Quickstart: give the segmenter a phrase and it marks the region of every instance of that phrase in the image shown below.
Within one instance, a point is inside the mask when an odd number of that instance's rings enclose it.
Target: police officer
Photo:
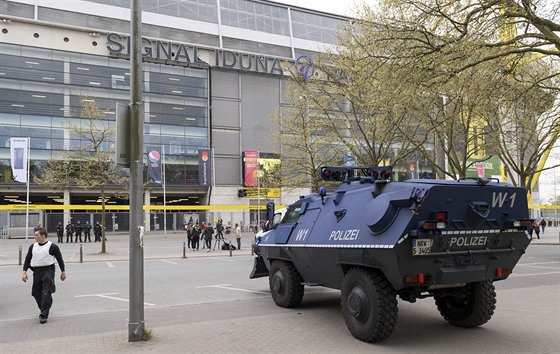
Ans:
[[[56,228],[58,240],[59,243],[63,243],[64,232],[64,228],[61,221],[60,220],[57,224]]]
[[[94,232],[95,242],[101,242],[101,226],[99,222],[100,221],[97,221],[94,226]]]
[[[71,243],[73,242],[72,239],[74,230],[74,226],[73,225],[69,220],[68,223],[65,228],[66,230],[67,239],[66,237],[67,243],[69,242]]]
[[[41,324],[46,323],[52,303],[52,294],[56,290],[54,281],[55,269],[55,259],[58,263],[61,271],[60,279],[63,281],[66,279],[65,266],[59,247],[55,244],[47,240],[47,231],[43,228],[38,228],[34,235],[36,242],[30,245],[23,267],[22,279],[23,283],[28,281],[27,270],[30,269],[33,271],[33,276],[32,295],[35,299],[40,310],[39,320]]]
[[[84,235],[84,242],[91,242],[90,233],[92,228],[89,222],[90,221],[86,221],[86,223],[83,227]]]
[[[75,241],[77,244],[78,240],[78,236],[79,237],[79,241],[82,242],[82,226],[79,219],[74,227],[75,235]]]

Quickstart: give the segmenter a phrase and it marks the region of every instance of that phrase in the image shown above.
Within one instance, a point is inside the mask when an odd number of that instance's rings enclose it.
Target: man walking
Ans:
[[[34,234],[36,242],[31,245],[28,250],[23,267],[22,279],[23,283],[28,281],[27,270],[30,269],[33,271],[33,276],[32,295],[35,299],[40,310],[39,322],[42,324],[46,323],[48,318],[50,309],[52,305],[52,293],[56,291],[55,282],[55,260],[58,262],[61,272],[60,278],[63,282],[66,278],[65,267],[62,255],[58,246],[47,240],[47,231],[43,228],[39,228]]]

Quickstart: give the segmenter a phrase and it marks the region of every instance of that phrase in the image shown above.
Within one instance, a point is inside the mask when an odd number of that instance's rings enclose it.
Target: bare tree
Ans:
[[[271,130],[270,135],[272,139],[280,148],[282,162],[281,171],[281,186],[289,188],[311,187],[313,191],[318,191],[320,184],[318,170],[320,166],[331,164],[338,155],[335,149],[330,149],[334,144],[325,136],[325,122],[319,118],[313,108],[313,103],[308,96],[309,92],[305,84],[301,83],[287,82],[287,87],[283,94],[286,104],[282,106],[269,118],[276,123],[277,128]]]
[[[77,143],[72,149],[66,152],[63,157],[49,160],[42,168],[39,183],[53,187],[64,188],[75,186],[80,189],[100,188],[101,193],[100,197],[102,205],[102,219],[101,223],[102,229],[101,253],[106,253],[105,222],[106,191],[109,184],[121,187],[127,184],[128,178],[123,169],[114,164],[113,154],[110,150],[110,143],[114,141],[114,126],[105,117],[105,110],[101,109],[91,97],[82,97],[81,119],[75,122],[69,121],[65,124],[64,128],[69,131],[70,135]],[[124,190],[112,193],[119,195],[124,194]]]

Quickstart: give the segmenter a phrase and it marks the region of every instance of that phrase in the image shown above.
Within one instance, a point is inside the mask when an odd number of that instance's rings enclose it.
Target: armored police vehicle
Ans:
[[[526,229],[533,223],[529,216],[525,189],[483,178],[462,178],[456,181],[419,179],[396,182],[391,181],[392,168],[388,167],[324,167],[320,171],[323,179],[342,181],[341,185],[329,196],[322,187],[320,193],[304,197],[288,207],[281,221],[262,237],[255,249],[257,255],[251,278],[268,276],[272,298],[278,306],[293,307],[302,303],[305,286],[322,286],[341,290],[341,308],[347,327],[353,336],[365,342],[382,341],[391,335],[397,323],[397,298],[410,302],[432,296],[440,313],[448,323],[461,327],[477,327],[487,322],[494,313],[496,298],[493,282],[506,279],[531,241]],[[273,215],[273,206],[267,206],[267,212]]]

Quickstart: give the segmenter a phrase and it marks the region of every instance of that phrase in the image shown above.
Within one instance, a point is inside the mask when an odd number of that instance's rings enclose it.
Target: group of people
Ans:
[[[91,233],[92,227],[88,220],[83,225],[79,220],[74,224],[69,221],[65,228],[60,221],[58,223],[56,227],[57,235],[59,243],[63,243],[64,235],[64,231],[66,231],[66,243],[78,242],[82,242],[82,231],[84,236],[84,242],[91,242]],[[93,227],[94,235],[94,242],[101,242],[102,233],[102,229],[101,225],[98,220]]]
[[[528,230],[531,240],[533,237],[533,232],[534,232],[536,236],[540,241],[540,236],[541,230],[543,234],[544,234],[547,224],[546,219],[539,220],[541,221],[535,220],[534,222],[530,228]]]
[[[206,224],[204,220],[200,226],[198,222],[195,223],[189,222],[185,225],[187,236],[187,250],[198,251],[200,247],[200,241],[202,237],[203,242],[202,249],[207,249],[207,252],[210,252],[212,248],[212,242],[214,233],[216,233],[216,241],[214,245],[214,250],[219,241],[224,241],[224,236],[223,234],[225,229],[223,223],[223,219],[218,219],[215,229],[210,223]],[[235,227],[237,245],[237,249],[240,249],[241,245],[241,232],[238,224],[236,222]]]

